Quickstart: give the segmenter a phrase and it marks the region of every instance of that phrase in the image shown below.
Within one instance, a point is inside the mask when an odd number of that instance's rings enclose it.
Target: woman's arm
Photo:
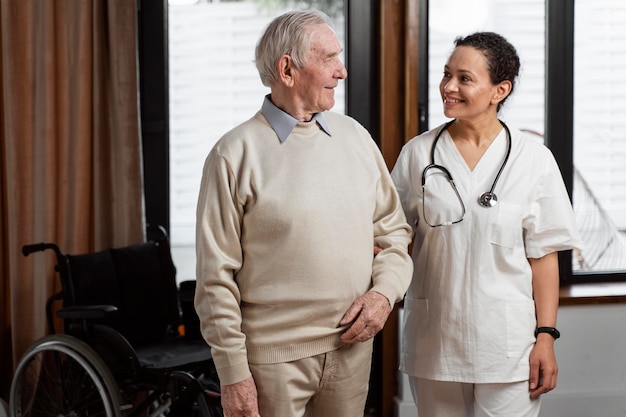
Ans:
[[[528,258],[532,271],[532,281],[537,321],[537,327],[556,327],[559,298],[559,282],[558,253],[554,252],[539,258]],[[530,356],[530,373],[529,386],[531,398],[536,398],[556,387],[558,374],[558,368],[554,350],[554,339],[549,333],[539,333],[535,345]]]

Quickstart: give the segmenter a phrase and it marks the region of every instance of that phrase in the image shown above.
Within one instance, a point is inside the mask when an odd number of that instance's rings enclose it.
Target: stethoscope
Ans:
[[[499,119],[506,132],[507,140],[508,143],[507,150],[504,160],[494,180],[490,190],[481,194],[478,199],[480,206],[487,208],[494,207],[497,203],[498,199],[495,190],[497,183],[506,165],[510,155],[512,143],[510,131],[507,125]],[[465,208],[454,183],[454,181],[449,171],[444,167],[435,163],[435,150],[439,139],[442,134],[455,120],[452,120],[444,125],[440,131],[437,134],[431,147],[431,162],[424,170],[422,174],[422,187],[425,186],[427,171],[433,168],[436,168],[444,172],[453,187],[456,194],[463,206],[463,213],[465,212]]]

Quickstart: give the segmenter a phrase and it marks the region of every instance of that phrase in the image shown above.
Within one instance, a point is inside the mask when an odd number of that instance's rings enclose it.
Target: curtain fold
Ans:
[[[52,252],[36,253],[26,258],[21,253],[22,245],[44,241],[58,244],[64,253],[79,253],[144,241],[145,232],[138,94],[137,27],[136,1],[123,0],[0,0],[1,103],[0,190],[0,217],[2,274],[0,324],[0,396],[6,399],[12,372],[24,350],[37,339],[46,334],[45,301],[61,287],[53,271],[55,260]]]

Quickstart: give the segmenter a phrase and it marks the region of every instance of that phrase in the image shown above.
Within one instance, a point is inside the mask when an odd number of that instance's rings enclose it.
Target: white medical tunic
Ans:
[[[490,189],[506,155],[508,141],[504,128],[485,152],[474,169],[470,170],[447,131],[442,134],[435,149],[435,163],[446,168],[454,179],[461,202],[440,169],[429,169],[426,174],[426,197],[423,201],[422,172],[431,162],[431,146],[441,126],[413,139],[404,146],[392,172],[392,177],[399,193],[408,221],[413,227],[415,235],[413,246],[414,276],[404,302],[404,318],[400,365],[401,370],[412,376],[438,380],[474,383],[492,383],[521,381],[529,379],[529,355],[535,341],[534,333],[536,321],[531,269],[527,258],[540,258],[549,253],[581,246],[573,212],[559,169],[549,149],[515,129],[511,129],[512,141],[510,156],[494,190],[499,201],[494,207],[486,208],[478,204],[479,195]],[[425,213],[431,225],[455,221],[463,215],[461,200],[465,210],[463,221],[440,227],[430,227],[425,220]]]

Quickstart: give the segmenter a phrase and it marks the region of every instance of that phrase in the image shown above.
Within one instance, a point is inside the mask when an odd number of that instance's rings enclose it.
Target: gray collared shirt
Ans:
[[[261,111],[266,118],[282,143],[287,139],[293,129],[299,122],[299,121],[273,104],[270,98],[270,94],[265,96]],[[327,124],[321,112],[315,114],[312,119],[317,122],[317,123],[324,132],[330,136],[332,136]]]

